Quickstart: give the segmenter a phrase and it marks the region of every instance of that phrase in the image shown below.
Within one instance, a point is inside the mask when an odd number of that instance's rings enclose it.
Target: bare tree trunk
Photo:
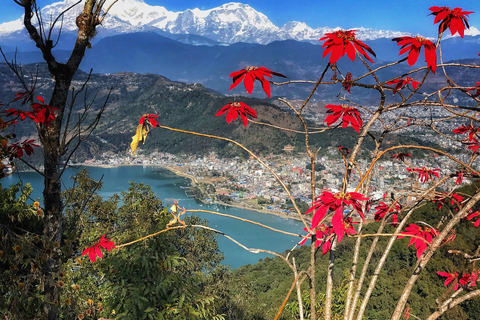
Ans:
[[[105,0],[85,0],[83,11],[77,18],[78,34],[74,47],[67,63],[61,63],[57,62],[52,52],[53,42],[50,38],[50,32],[45,32],[44,26],[35,0],[13,0],[24,8],[24,25],[31,38],[42,53],[49,70],[55,82],[54,90],[50,99],[49,105],[54,108],[58,108],[56,112],[56,119],[47,124],[38,124],[38,134],[44,149],[44,185],[43,198],[45,213],[45,220],[44,235],[49,242],[48,246],[53,246],[62,242],[63,223],[63,203],[61,195],[61,157],[65,155],[67,146],[61,138],[63,119],[72,80],[96,31],[96,26],[100,24],[106,13],[101,16],[101,10]],[[45,287],[44,285],[45,299],[43,309],[44,317],[50,320],[60,319],[59,302],[60,292],[54,279],[54,274],[59,271],[61,262],[57,251],[52,249],[52,253],[44,266]],[[35,16],[40,26],[34,26],[32,20]]]

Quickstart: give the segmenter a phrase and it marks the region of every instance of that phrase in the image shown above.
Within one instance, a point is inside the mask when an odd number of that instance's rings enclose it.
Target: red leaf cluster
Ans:
[[[467,133],[468,131],[469,135],[468,140],[472,142],[472,141],[476,141],[475,136],[476,134],[480,129],[475,127],[470,124],[471,125],[466,126],[464,125],[452,130],[453,133],[460,134]]]
[[[428,9],[433,12],[430,14],[435,16],[434,25],[440,22],[439,29],[439,33],[443,33],[449,27],[452,36],[457,32],[463,39],[465,28],[469,29],[469,25],[466,17],[474,11],[463,11],[462,8],[457,7],[453,9],[446,7],[433,6]]]
[[[461,196],[456,193],[450,194],[446,193],[444,194],[435,196],[433,200],[432,201],[433,203],[437,203],[437,210],[440,210],[447,201],[448,200],[450,200],[450,204],[458,209],[460,207],[461,203],[464,199],[465,198]]]
[[[407,76],[407,77],[401,79],[397,79],[387,82],[387,85],[395,85],[394,89],[393,90],[393,94],[394,94],[398,91],[399,91],[411,83],[412,86],[414,90],[416,90],[420,84],[420,82],[415,81],[411,78]]]
[[[430,244],[434,237],[438,235],[438,231],[436,229],[429,227],[421,227],[414,224],[410,224],[405,230],[402,234],[415,236],[416,237],[411,237],[408,246],[415,244],[415,248],[417,249],[417,257],[419,260],[422,254],[428,246],[427,244]],[[398,236],[399,240],[405,236]]]
[[[363,123],[363,122],[360,116],[360,112],[355,107],[351,107],[347,105],[326,105],[325,107],[330,110],[326,111],[331,115],[328,115],[324,121],[329,127],[342,117],[342,127],[345,128],[350,124],[358,133]]]
[[[215,116],[220,116],[227,113],[226,120],[229,124],[233,121],[237,119],[239,114],[245,127],[246,127],[248,123],[247,115],[257,119],[257,114],[255,110],[251,108],[243,102],[230,102],[223,107],[217,112]]]
[[[352,206],[364,220],[363,206],[362,201],[367,201],[368,199],[361,194],[356,192],[342,193],[342,192],[334,194],[324,191],[321,195],[316,198],[311,208],[308,209],[305,214],[313,213],[312,222],[312,228],[316,228],[323,219],[329,210],[333,212],[332,220],[332,224],[334,232],[337,235],[339,243],[345,234],[350,232],[351,220],[345,219],[343,215],[344,211],[344,207]]]
[[[395,226],[398,224],[398,214],[399,214],[401,210],[401,206],[397,203],[396,203],[392,206],[387,204],[383,202],[380,202],[380,204],[374,208],[377,210],[374,215],[374,217],[375,221],[379,221],[384,218],[387,214],[392,217],[392,225]]]
[[[418,168],[412,169],[411,168],[407,168],[407,171],[416,172],[418,172],[419,176],[419,181],[422,183],[426,183],[429,179],[433,180],[433,176],[438,177],[439,177],[439,173],[440,169],[428,169],[424,167],[420,168],[422,169]]]
[[[478,270],[468,274],[463,274],[462,278],[459,278],[459,274],[457,272],[453,273],[450,273],[438,271],[436,273],[440,276],[448,278],[444,281],[444,286],[448,286],[451,283],[455,281],[454,291],[456,291],[459,287],[459,285],[464,286],[472,287],[477,285],[476,284],[478,279]]]
[[[416,38],[405,36],[406,37],[393,38],[392,41],[397,41],[398,45],[402,46],[399,55],[401,55],[408,52],[408,63],[411,67],[416,63],[422,46],[424,47],[424,52],[426,61],[429,68],[430,68],[434,74],[437,66],[436,57],[436,48],[435,44],[428,40],[422,37],[416,37]]]
[[[315,244],[315,248],[316,248],[321,245],[322,247],[322,254],[325,255],[331,248],[332,242],[335,234],[332,226],[327,226],[323,224],[321,224],[315,228],[315,239],[316,237]],[[301,245],[305,244],[306,240],[310,238],[310,234],[309,236],[303,239],[299,244]],[[306,229],[303,230],[307,231]]]
[[[30,140],[26,140],[21,143],[17,142],[12,144],[13,145],[8,146],[8,150],[10,153],[14,153],[17,157],[18,158],[22,158],[24,153],[22,152],[26,151],[24,152],[29,156],[34,153],[34,151],[33,147],[39,147],[41,146],[33,143],[36,140],[32,139]]]
[[[476,82],[474,87],[467,89],[467,91],[469,91],[476,90],[476,91],[473,95],[474,97],[478,97],[480,94],[480,82]]]
[[[459,171],[457,174],[457,178],[455,182],[455,184],[459,185],[462,184],[464,175],[466,173],[463,171]]]
[[[391,158],[393,159],[397,159],[403,162],[404,162],[406,157],[411,157],[411,154],[409,153],[400,153],[398,154],[392,155]]]
[[[272,71],[264,67],[245,67],[247,68],[232,73],[228,76],[233,78],[233,82],[229,89],[230,90],[234,88],[243,80],[245,88],[250,95],[253,91],[254,85],[254,81],[258,80],[262,83],[262,88],[269,98],[271,97],[271,92],[270,85],[269,81],[264,78],[268,77],[272,78],[272,75],[288,78],[282,74]]]
[[[101,248],[106,249],[109,251],[116,248],[114,242],[109,240],[112,238],[107,237],[106,238],[104,234],[96,244],[91,247],[86,248],[82,253],[82,256],[88,254],[89,258],[92,262],[96,262],[96,257],[103,258],[103,254],[101,250]]]
[[[355,30],[339,30],[331,33],[327,33],[318,41],[322,41],[327,40],[323,43],[322,48],[325,48],[323,55],[324,57],[330,54],[330,63],[333,64],[337,62],[339,58],[346,54],[354,62],[356,52],[362,55],[366,58],[373,63],[372,59],[368,56],[367,51],[375,57],[376,57],[375,53],[371,48],[355,38]]]
[[[475,228],[479,227],[480,225],[480,213],[479,211],[475,211],[475,212],[469,214],[465,219],[466,220],[471,222]],[[477,217],[479,218],[475,221],[471,221],[475,218],[477,218]]]
[[[457,279],[459,275],[457,272],[453,273],[450,273],[438,271],[436,273],[440,276],[445,277],[447,278],[444,283],[444,286],[448,286],[452,281],[457,280]],[[460,283],[456,282],[454,287],[454,291],[458,290],[459,284]]]
[[[45,124],[45,126],[48,126],[51,121],[55,120],[56,116],[54,112],[54,110],[60,110],[56,107],[52,107],[49,105],[45,104],[43,98],[39,96],[36,98],[41,102],[39,103],[33,103],[31,107],[32,107],[34,116],[35,116],[34,121],[43,124]]]
[[[158,115],[150,114],[144,114],[139,120],[139,124],[143,124],[145,121],[149,124],[154,128],[155,128],[159,125],[156,119],[154,119],[159,117]]]

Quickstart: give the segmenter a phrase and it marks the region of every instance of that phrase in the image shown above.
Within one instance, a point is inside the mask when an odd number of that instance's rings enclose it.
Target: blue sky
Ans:
[[[437,28],[433,26],[433,16],[429,16],[428,8],[435,5],[439,6],[460,7],[468,11],[475,11],[476,13],[470,15],[469,20],[470,25],[480,29],[480,2],[474,1],[408,0],[332,0],[244,0],[236,2],[247,3],[255,9],[265,14],[275,25],[280,26],[289,21],[303,21],[313,28],[327,26],[348,29],[356,27],[363,27],[419,33],[425,36],[435,36]],[[150,5],[161,5],[172,11],[182,11],[189,8],[209,9],[231,1],[227,0],[206,0],[202,1],[186,0],[143,0]],[[0,23],[13,20],[19,17],[23,11],[11,0],[1,0],[2,4],[0,16]],[[55,0],[36,0],[40,7],[57,1]]]

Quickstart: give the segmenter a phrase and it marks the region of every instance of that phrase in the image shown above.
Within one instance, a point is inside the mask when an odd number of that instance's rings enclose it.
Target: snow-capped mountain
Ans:
[[[118,34],[145,31],[155,31],[163,34],[167,33],[177,35],[194,35],[204,37],[222,43],[229,44],[240,42],[266,44],[276,40],[283,40],[292,39],[300,41],[311,41],[317,43],[319,38],[325,33],[340,29],[327,27],[314,29],[302,22],[289,22],[280,28],[272,23],[265,15],[257,11],[247,4],[231,2],[209,10],[191,9],[180,12],[172,12],[161,6],[150,6],[142,0],[119,0],[110,10],[104,21],[97,37],[103,37]],[[9,40],[16,39],[20,36],[26,37],[21,18],[14,21],[0,24],[0,43],[5,43]],[[74,0],[64,0],[44,7],[41,12],[44,22],[49,22],[78,1]],[[368,40],[397,37],[406,34],[401,32],[357,28],[357,38],[361,40]],[[78,5],[65,12],[63,20],[62,32],[75,32],[76,28],[75,19],[82,10],[82,6]],[[56,28],[60,27],[58,22]]]

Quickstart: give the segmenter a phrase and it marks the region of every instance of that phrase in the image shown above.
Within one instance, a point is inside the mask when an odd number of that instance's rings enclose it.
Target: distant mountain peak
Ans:
[[[97,38],[118,34],[145,31],[156,31],[162,34],[166,32],[175,35],[192,35],[204,37],[222,43],[229,44],[240,42],[266,44],[274,41],[291,39],[316,43],[324,33],[334,31],[341,28],[320,27],[315,29],[310,27],[305,23],[298,21],[287,22],[281,28],[272,23],[267,16],[256,10],[248,4],[237,2],[228,2],[215,8],[207,9],[196,8],[178,12],[168,11],[164,6],[153,6],[142,0],[119,0],[110,10],[102,25]],[[0,24],[0,43],[7,44],[7,40],[15,39],[20,34],[27,38],[21,18],[14,21]],[[401,32],[363,28],[357,28],[357,38],[361,40],[372,40],[380,38],[391,38],[406,35]],[[77,0],[64,0],[45,6],[42,10],[42,16],[46,19],[54,18],[77,2]],[[62,30],[69,32],[76,32],[75,20],[83,8],[78,5],[64,14]]]

